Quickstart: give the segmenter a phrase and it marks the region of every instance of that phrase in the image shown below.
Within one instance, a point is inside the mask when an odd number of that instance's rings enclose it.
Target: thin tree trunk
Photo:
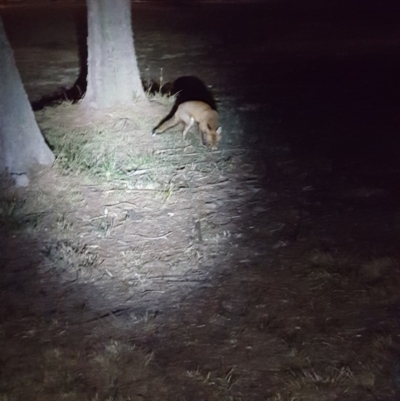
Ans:
[[[88,82],[86,95],[82,102],[82,106],[100,108],[110,107],[120,104],[132,104],[135,98],[144,97],[144,92],[141,82],[134,47],[131,19],[131,5],[129,0],[87,0],[88,16]]]
[[[5,33],[2,21],[0,20],[0,172],[6,170],[10,174],[15,175],[16,180],[20,175],[26,175],[35,164],[46,165],[51,165],[54,161],[54,155],[46,144],[37,124],[25,90],[16,66],[13,53]],[[27,179],[23,181],[27,184]]]

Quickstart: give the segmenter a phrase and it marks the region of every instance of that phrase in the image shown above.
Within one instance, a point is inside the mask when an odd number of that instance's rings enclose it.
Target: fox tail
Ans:
[[[152,130],[152,135],[155,135],[158,128],[164,124],[167,121],[173,117],[177,110],[179,106],[179,104],[175,103],[170,112],[155,126]]]

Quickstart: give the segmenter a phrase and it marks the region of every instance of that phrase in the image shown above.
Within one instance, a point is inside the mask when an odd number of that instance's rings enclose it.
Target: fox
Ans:
[[[209,145],[212,150],[216,150],[221,137],[222,131],[219,121],[219,117],[218,112],[205,102],[198,100],[189,100],[175,105],[167,116],[163,118],[160,122],[152,131],[153,136],[161,133],[175,126],[180,123],[184,125],[182,134],[185,141],[186,135],[195,122],[197,122],[201,135],[202,144],[206,146]]]

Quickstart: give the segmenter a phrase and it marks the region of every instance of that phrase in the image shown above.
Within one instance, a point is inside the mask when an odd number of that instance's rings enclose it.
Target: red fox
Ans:
[[[198,123],[199,128],[203,145],[210,145],[212,150],[216,150],[218,142],[221,138],[221,128],[219,124],[219,117],[217,111],[213,109],[206,102],[195,100],[181,102],[178,107],[174,106],[169,114],[164,118],[160,122],[152,131],[153,136],[173,127],[179,123],[184,123],[183,136],[184,140],[188,131],[193,125],[195,121]]]

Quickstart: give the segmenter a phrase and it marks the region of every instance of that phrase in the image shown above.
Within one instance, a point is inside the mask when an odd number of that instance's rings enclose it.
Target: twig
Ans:
[[[330,292],[338,286],[337,284],[334,284],[332,285],[323,291],[322,291],[318,294],[311,300],[311,304],[312,304],[319,298],[324,295],[325,295]]]
[[[136,170],[128,174],[130,176],[132,176],[143,175],[152,170],[155,170],[153,169],[143,169],[141,170]]]
[[[90,323],[96,321],[97,321],[110,316],[112,315],[117,316],[124,312],[125,312],[131,309],[130,307],[125,307],[127,308],[120,308],[114,309],[99,316],[85,321],[82,324]]]
[[[117,206],[121,204],[128,203],[126,204],[130,204],[136,207],[138,207],[135,203],[128,201],[122,201],[118,202],[114,204],[107,204],[103,206],[106,207],[110,207]]]
[[[163,279],[167,279],[169,281],[173,278],[179,279],[177,278],[185,279],[185,275],[177,274],[174,275],[164,275],[150,276],[146,276],[146,279],[151,280]],[[189,281],[193,281],[190,279],[186,280]],[[207,279],[205,278],[203,281],[204,281]]]
[[[216,183],[205,184],[193,187],[195,188],[193,189],[198,189],[200,188],[216,186],[222,184],[224,184],[230,181],[231,180],[227,179]]]
[[[198,236],[198,240],[201,244],[203,242],[202,237],[201,227],[201,223],[200,220],[196,220],[198,221],[195,221],[195,229],[197,232]]]
[[[131,234],[137,236],[151,240],[166,239],[168,238],[166,237],[172,233],[171,231],[167,233],[158,237],[150,237],[139,234]]]

